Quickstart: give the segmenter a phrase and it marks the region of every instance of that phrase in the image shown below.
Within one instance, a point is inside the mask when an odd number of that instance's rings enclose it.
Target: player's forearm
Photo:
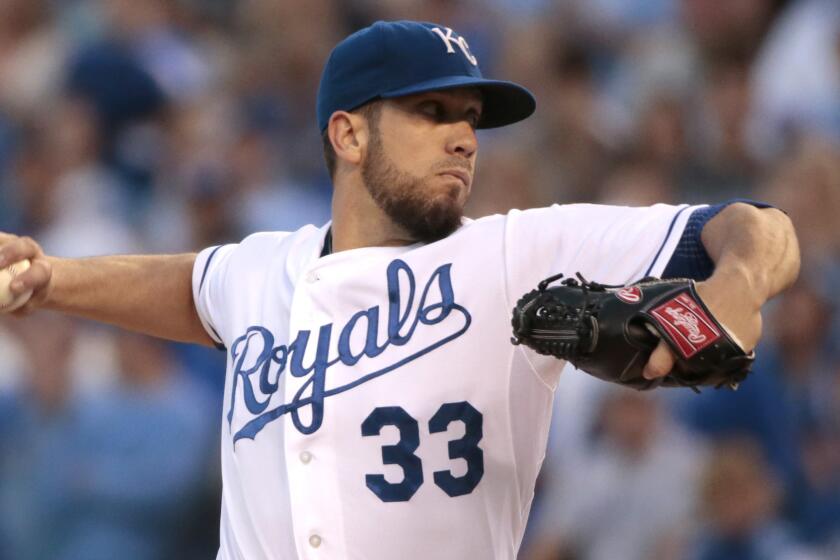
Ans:
[[[799,246],[793,226],[787,215],[776,209],[759,209],[747,204],[739,203],[727,207],[705,225],[702,234],[702,241],[710,257],[715,263],[715,272],[711,280],[722,279],[743,281],[750,287],[748,292],[756,297],[755,305],[759,306],[792,284],[798,275],[800,263]]]
[[[194,306],[191,283],[195,254],[176,255],[114,256],[73,259],[48,258],[52,266],[52,278],[47,296],[42,307],[114,325],[130,330],[172,340],[210,345],[212,342],[201,325]]]

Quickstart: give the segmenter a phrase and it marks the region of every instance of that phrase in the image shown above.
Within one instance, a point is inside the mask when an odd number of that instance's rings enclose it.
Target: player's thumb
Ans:
[[[643,376],[647,379],[654,379],[666,376],[672,369],[675,363],[675,359],[669,347],[664,341],[660,340],[656,348],[651,354],[649,359],[643,371]]]

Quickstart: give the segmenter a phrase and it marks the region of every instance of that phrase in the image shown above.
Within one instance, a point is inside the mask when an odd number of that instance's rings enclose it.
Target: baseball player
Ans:
[[[45,257],[34,240],[5,235],[0,240],[0,265],[27,258],[33,263],[14,290],[36,290],[26,309],[50,308],[170,339],[215,345],[228,354],[221,445],[223,482],[219,560],[361,559],[513,559],[521,542],[545,448],[553,393],[564,362],[510,344],[510,311],[517,298],[549,274],[578,272],[604,283],[622,283],[649,275],[689,275],[705,281],[698,288],[709,307],[749,349],[759,340],[761,304],[792,282],[798,270],[797,241],[784,213],[747,204],[634,208],[574,204],[519,211],[472,220],[462,218],[478,155],[476,129],[502,126],[524,119],[535,110],[534,97],[519,84],[484,79],[466,38],[442,24],[381,21],[348,37],[335,48],[325,66],[317,99],[317,116],[334,185],[333,221],[292,232],[255,233],[239,243],[208,248],[195,255],[129,256],[74,260]],[[651,356],[645,376],[665,376],[674,359],[662,346]]]

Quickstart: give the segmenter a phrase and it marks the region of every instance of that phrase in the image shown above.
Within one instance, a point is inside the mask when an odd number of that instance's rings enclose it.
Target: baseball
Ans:
[[[19,295],[15,296],[10,289],[10,284],[15,277],[30,267],[30,261],[25,259],[0,270],[0,313],[9,313],[21,307],[28,301],[32,294],[32,290],[29,290]]]

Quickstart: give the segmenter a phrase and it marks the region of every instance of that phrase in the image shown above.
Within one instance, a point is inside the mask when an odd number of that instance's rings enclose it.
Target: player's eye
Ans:
[[[444,110],[442,104],[436,101],[426,101],[421,103],[419,107],[420,112],[426,116],[432,118],[436,120],[442,120],[445,115]]]
[[[468,112],[466,119],[472,128],[475,129],[478,127],[480,120],[480,114],[476,111],[472,110]]]
[[[424,116],[436,122],[455,122],[461,120],[466,120],[473,129],[477,128],[480,121],[480,115],[479,111],[472,109],[467,110],[466,113],[454,112],[448,109],[442,102],[434,100],[426,100],[418,105],[418,112]]]

